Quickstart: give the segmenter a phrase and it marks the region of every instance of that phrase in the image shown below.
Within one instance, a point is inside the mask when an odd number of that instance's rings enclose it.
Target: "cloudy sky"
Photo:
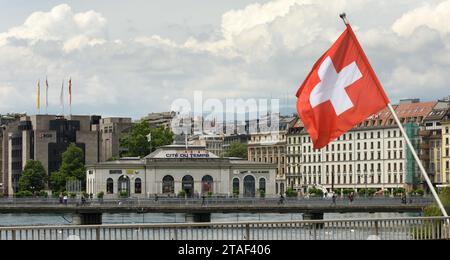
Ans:
[[[391,100],[395,102],[402,98],[418,97],[424,100],[431,100],[450,95],[450,6],[450,0],[365,0],[184,0],[85,0],[69,1],[47,0],[0,0],[0,113],[15,112],[36,113],[36,86],[38,80],[45,81],[46,74],[50,85],[49,98],[49,113],[60,113],[59,99],[61,82],[73,78],[73,114],[101,114],[105,116],[128,116],[138,118],[152,111],[166,111],[177,97],[192,99],[194,90],[203,91],[204,97],[221,98],[280,98],[282,105],[295,106],[295,93],[314,63],[345,28],[338,16],[339,12],[346,11],[360,41]]]

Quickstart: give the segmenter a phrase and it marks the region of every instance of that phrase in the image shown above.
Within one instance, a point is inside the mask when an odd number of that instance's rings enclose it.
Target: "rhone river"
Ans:
[[[128,224],[151,223],[185,223],[185,214],[179,213],[164,214],[160,213],[146,213],[142,214],[134,213],[123,213],[119,214],[103,214],[103,224]],[[0,226],[14,226],[37,225],[72,225],[72,214],[0,214]],[[211,214],[211,222],[234,222],[257,221],[280,221],[303,220],[303,214],[260,214],[236,213],[234,214]],[[387,218],[410,217],[416,217],[421,215],[418,213],[347,213],[343,214],[335,213],[325,213],[323,219],[345,219],[368,218]]]

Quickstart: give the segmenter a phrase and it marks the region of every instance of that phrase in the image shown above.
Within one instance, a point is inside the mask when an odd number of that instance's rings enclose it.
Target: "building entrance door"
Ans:
[[[187,175],[183,177],[182,182],[182,189],[186,194],[187,197],[193,197],[194,191],[194,180],[192,176],[188,175]]]

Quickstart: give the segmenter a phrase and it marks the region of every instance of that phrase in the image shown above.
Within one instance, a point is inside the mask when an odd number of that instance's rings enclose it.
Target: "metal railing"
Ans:
[[[128,198],[106,199],[86,199],[84,205],[125,206],[135,205],[138,206],[147,206],[158,205],[165,206],[188,205],[214,205],[218,206],[223,205],[278,205],[304,205],[325,206],[329,205],[344,206],[352,205],[373,206],[394,206],[404,204],[401,197],[355,197],[351,204],[348,198],[337,197],[334,204],[332,198],[315,197],[303,198],[305,197],[289,198],[272,197],[260,198],[228,198],[216,197],[194,198],[158,197],[160,198]],[[57,205],[62,204],[58,199],[50,198],[36,198],[32,199],[28,198],[4,198],[0,200],[0,205],[23,205],[27,206],[38,205]],[[434,203],[433,197],[408,197],[405,203],[411,205],[425,206]],[[82,201],[79,199],[68,199],[67,205],[81,205]]]
[[[173,224],[111,225],[79,226],[40,226],[0,227],[0,240],[448,240],[450,232],[449,218],[439,217],[416,217],[414,218],[366,219],[342,220],[321,220],[278,222],[250,222],[228,223],[197,223]]]

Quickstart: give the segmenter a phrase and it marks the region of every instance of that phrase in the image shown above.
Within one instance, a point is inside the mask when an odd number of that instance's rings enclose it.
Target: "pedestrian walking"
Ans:
[[[352,203],[354,199],[354,194],[352,191],[349,195],[349,199],[350,203]]]
[[[65,195],[64,194],[63,201],[66,206],[68,202],[68,198],[67,195]]]

